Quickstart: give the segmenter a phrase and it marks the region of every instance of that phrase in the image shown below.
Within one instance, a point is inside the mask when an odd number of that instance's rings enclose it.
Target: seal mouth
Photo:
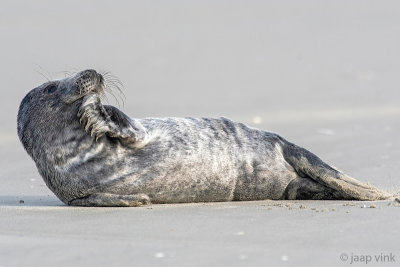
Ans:
[[[77,87],[78,92],[80,97],[82,97],[92,92],[99,94],[103,94],[104,93],[105,85],[103,76],[95,71],[96,70],[88,69],[90,70],[86,70],[82,71],[75,76],[75,84]]]

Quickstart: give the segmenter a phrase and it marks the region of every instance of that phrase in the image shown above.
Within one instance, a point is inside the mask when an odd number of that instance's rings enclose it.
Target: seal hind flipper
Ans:
[[[150,198],[145,194],[123,195],[104,193],[95,193],[87,196],[69,201],[67,205],[74,206],[86,206],[109,207],[136,207],[148,204],[150,204]]]
[[[330,200],[345,199],[350,200],[355,199],[348,195],[338,190],[333,189],[317,182],[307,177],[300,177],[292,180],[287,186],[283,194],[282,199],[289,200]]]
[[[314,189],[318,192],[322,187],[312,183],[317,183],[329,189],[333,189],[332,194],[328,189],[326,199],[330,199],[330,196],[335,196],[335,199],[373,200],[379,200],[391,198],[391,195],[385,192],[381,191],[374,187],[360,182],[355,179],[350,177],[325,163],[315,155],[305,149],[288,142],[284,141],[282,148],[284,158],[295,170],[300,176],[299,181],[295,181],[290,187],[300,186],[304,187],[299,192],[309,189],[311,193]],[[302,179],[310,179],[313,181],[302,181]],[[289,187],[286,193],[286,198],[290,189]],[[293,190],[291,190],[292,196],[293,198]]]

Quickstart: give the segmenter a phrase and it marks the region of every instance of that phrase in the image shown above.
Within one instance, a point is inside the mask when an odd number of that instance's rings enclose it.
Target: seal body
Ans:
[[[25,149],[35,162],[39,172],[50,189],[66,204],[84,206],[136,206],[148,203],[171,203],[276,199],[351,199],[366,200],[385,199],[389,195],[369,185],[361,183],[330,166],[310,152],[287,141],[276,134],[248,127],[225,118],[156,118],[136,119],[129,117],[115,107],[102,104],[100,97],[106,86],[102,75],[93,70],[86,70],[68,78],[46,83],[30,91],[21,102],[18,117],[18,135]]]

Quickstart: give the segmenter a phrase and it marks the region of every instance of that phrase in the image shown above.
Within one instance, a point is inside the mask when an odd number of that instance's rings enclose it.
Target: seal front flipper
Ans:
[[[99,96],[96,94],[88,94],[83,99],[77,115],[79,119],[80,123],[84,123],[84,129],[92,136],[96,136],[96,141],[105,134],[112,138],[119,138],[123,144],[132,147],[144,146],[147,134],[145,128],[137,121],[130,118],[115,107],[106,105],[102,106]]]
[[[146,130],[139,121],[132,119],[125,114],[121,111],[113,106],[105,105],[104,107],[112,122],[111,130],[107,134],[111,137],[118,138],[126,145],[135,147],[139,147],[144,145],[147,138],[147,134]]]
[[[114,194],[106,193],[95,193],[90,195],[70,201],[69,200],[68,205],[73,206],[84,206],[91,207],[89,206],[102,207],[136,207],[148,204],[150,204],[150,198],[145,194],[123,195]]]

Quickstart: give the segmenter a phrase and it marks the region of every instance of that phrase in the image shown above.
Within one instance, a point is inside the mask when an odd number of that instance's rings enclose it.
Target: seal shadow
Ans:
[[[22,207],[26,206],[31,207],[42,207],[49,206],[53,207],[60,206],[67,206],[62,202],[57,198],[57,197],[49,195],[30,196],[28,195],[17,196],[9,195],[0,195],[0,207],[3,206],[17,206]]]

